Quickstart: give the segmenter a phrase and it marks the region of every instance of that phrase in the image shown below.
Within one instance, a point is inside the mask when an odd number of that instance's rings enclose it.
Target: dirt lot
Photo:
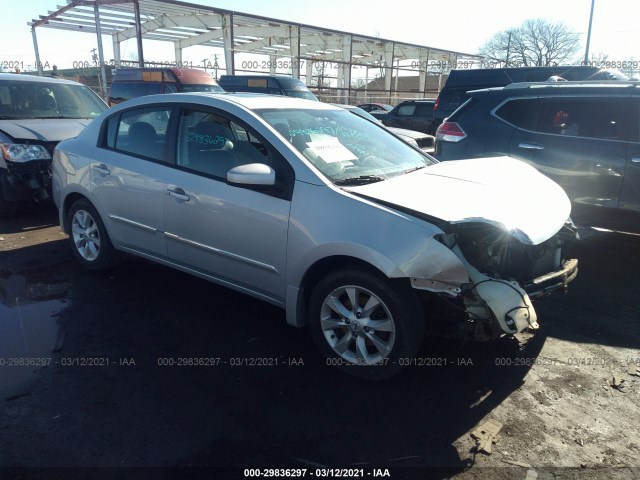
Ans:
[[[348,467],[362,470],[364,478],[389,470],[389,478],[640,479],[640,350],[640,238],[610,233],[595,233],[574,248],[581,263],[579,276],[566,294],[549,297],[536,303],[541,329],[532,337],[476,345],[428,338],[420,355],[423,363],[386,382],[370,383],[353,379],[324,364],[305,331],[286,326],[283,312],[266,304],[175,271],[134,258],[110,272],[86,272],[74,262],[51,209],[10,221],[0,220],[0,478],[71,478],[80,471],[80,478],[123,478],[130,472],[133,478],[244,478],[243,468],[306,468],[306,478],[331,474],[326,468]],[[489,419],[502,424],[490,455],[478,451],[470,433]],[[177,366],[185,358],[204,359],[205,366]],[[57,470],[50,467],[88,468],[84,470]],[[264,366],[246,365],[260,358]]]

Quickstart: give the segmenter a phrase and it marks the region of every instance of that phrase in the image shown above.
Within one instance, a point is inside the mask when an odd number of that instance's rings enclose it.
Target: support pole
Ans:
[[[272,54],[270,55],[269,56],[269,71],[270,75],[276,75],[276,67],[277,59],[276,55]]]
[[[42,63],[41,63],[38,45],[36,33],[35,28],[35,26],[32,26],[32,37],[33,41],[36,60],[36,65],[39,77],[43,75]]]
[[[425,98],[426,80],[427,69],[428,53],[421,49],[419,52],[418,60],[419,80],[419,85],[418,89],[420,93],[420,98]]]
[[[587,38],[585,54],[584,60],[586,66],[587,64],[588,66],[589,58],[590,39],[591,35],[592,25],[594,6],[595,0],[592,0],[591,5],[590,17],[589,22]]]
[[[306,75],[305,82],[307,86],[311,86],[312,84],[313,72],[313,62],[311,59],[307,59],[305,64],[306,70]]]
[[[117,38],[117,34],[113,34],[112,37],[113,48],[114,58],[114,63],[116,68],[120,68],[121,54],[120,47],[120,43]]]
[[[102,39],[100,19],[99,18],[99,8],[97,2],[94,6],[94,15],[95,19],[97,40],[99,65],[101,78],[101,91],[103,99],[107,100],[107,91],[106,68],[104,59]]]
[[[391,103],[392,91],[392,84],[393,67],[394,57],[395,43],[385,43],[384,65],[385,69],[385,89],[389,97],[389,101],[386,103]]]
[[[141,22],[140,13],[139,0],[133,0],[134,6],[135,21],[136,35],[138,55],[138,59],[139,67],[144,67],[144,58],[142,40]]]
[[[224,50],[226,73],[228,75],[234,75],[235,73],[234,47],[233,18],[233,14],[223,14],[223,19],[222,23],[223,27],[223,34]]]
[[[176,64],[176,66],[181,67],[182,65],[182,48],[179,41],[175,41],[174,44],[174,57]]]
[[[294,27],[290,27],[290,37],[291,65],[291,69],[292,77],[298,79],[300,78],[300,29],[299,25]]]

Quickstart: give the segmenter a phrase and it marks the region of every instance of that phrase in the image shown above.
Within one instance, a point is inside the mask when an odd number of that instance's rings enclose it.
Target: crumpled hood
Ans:
[[[56,142],[77,136],[91,121],[91,119],[50,119],[44,118],[42,119],[22,119],[0,120],[0,132],[3,132],[17,140],[36,140],[46,142]]]
[[[561,187],[526,163],[509,157],[492,157],[442,162],[386,181],[359,186],[344,188],[349,191],[453,223],[482,222],[497,225],[514,232],[520,240],[534,244],[542,243],[560,230],[569,216],[571,208],[570,201]]]

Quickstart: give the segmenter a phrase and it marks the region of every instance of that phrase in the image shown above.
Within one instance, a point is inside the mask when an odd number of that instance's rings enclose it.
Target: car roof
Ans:
[[[83,84],[74,81],[48,76],[40,76],[28,74],[6,73],[0,73],[0,80],[8,80],[24,82],[39,83],[55,83],[62,84],[81,85]]]
[[[577,92],[586,93],[590,92],[611,93],[611,94],[618,93],[622,90],[640,88],[640,82],[611,80],[613,81],[572,81],[550,82],[529,82],[513,83],[505,86],[488,88],[468,91],[470,94],[493,93],[505,93],[512,94],[516,91],[520,90],[532,93],[539,92],[544,89],[544,93],[555,92]]]
[[[308,100],[300,98],[278,95],[272,95],[257,93],[228,93],[191,92],[187,93],[176,93],[144,96],[135,98],[119,104],[115,108],[122,109],[131,106],[137,106],[167,102],[174,103],[186,102],[201,103],[203,99],[214,99],[236,104],[251,110],[266,109],[289,109],[342,110],[338,107],[313,100]]]

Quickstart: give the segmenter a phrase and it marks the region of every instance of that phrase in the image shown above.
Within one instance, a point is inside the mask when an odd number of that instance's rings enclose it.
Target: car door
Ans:
[[[172,260],[182,266],[205,275],[223,284],[250,291],[276,303],[283,301],[285,294],[285,272],[287,239],[291,193],[293,186],[293,170],[277,152],[242,122],[221,112],[194,107],[183,109],[178,125],[175,175],[164,200],[166,233],[168,254]],[[251,163],[266,163],[275,170],[279,186],[264,188],[232,185],[226,182],[226,172],[236,166]]]
[[[536,167],[563,187],[574,204],[572,214],[580,223],[596,223],[607,218],[608,212],[617,210],[622,180],[625,172],[627,151],[626,130],[628,126],[628,98],[609,96],[586,96],[550,97],[541,99],[535,138],[519,138],[517,133],[511,143],[517,142],[519,151],[526,152],[524,156],[535,163]]]
[[[427,133],[431,130],[431,126],[433,121],[433,104],[429,103],[417,103],[414,114],[407,124],[409,129]]]
[[[627,165],[620,195],[620,229],[636,232],[640,232],[640,226],[628,227],[631,225],[638,225],[638,220],[640,213],[640,98],[634,97],[630,103],[629,134],[629,141],[627,152]]]
[[[91,179],[90,188],[93,198],[113,241],[126,248],[155,256],[166,256],[166,243],[163,235],[165,184],[170,177],[171,169],[167,162],[167,131],[172,111],[171,107],[159,106],[151,108],[134,108],[115,115],[108,120],[103,144],[95,152],[90,165]]]

